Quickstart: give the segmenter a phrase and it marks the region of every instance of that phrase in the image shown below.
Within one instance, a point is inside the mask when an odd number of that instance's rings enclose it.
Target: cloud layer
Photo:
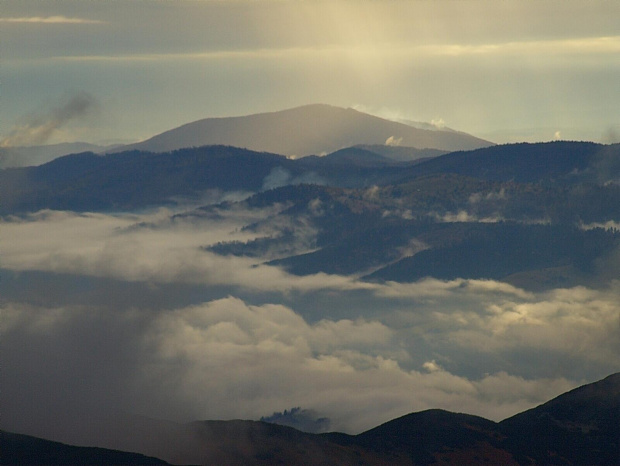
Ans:
[[[260,418],[296,405],[330,419],[332,429],[355,433],[409,412],[435,407],[470,413],[498,420],[533,406],[578,385],[620,370],[620,283],[598,291],[581,287],[532,293],[495,281],[466,280],[371,284],[350,277],[322,275],[294,277],[277,268],[260,265],[261,259],[223,257],[205,252],[200,247],[229,239],[247,240],[256,237],[241,227],[270,214],[266,211],[237,211],[208,216],[172,217],[169,210],[141,214],[111,215],[44,211],[25,217],[2,220],[2,311],[3,428],[70,440],[71,428],[86,416],[133,414],[183,421],[202,419]],[[73,290],[64,297],[62,287]]]

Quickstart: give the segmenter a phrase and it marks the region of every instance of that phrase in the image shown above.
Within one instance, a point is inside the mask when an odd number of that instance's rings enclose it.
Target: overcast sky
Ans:
[[[139,140],[195,119],[273,111],[314,102],[354,108],[385,117],[438,122],[497,142],[578,139],[612,142],[620,138],[620,61],[620,3],[616,1],[547,0],[540,1],[490,0],[228,0],[212,1],[88,0],[0,0],[0,137],[6,140],[19,126],[40,125],[79,95],[93,104],[65,120],[37,139],[19,143],[74,141]]]

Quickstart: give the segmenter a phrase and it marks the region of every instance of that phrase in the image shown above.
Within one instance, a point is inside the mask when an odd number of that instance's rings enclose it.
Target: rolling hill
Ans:
[[[204,199],[211,193],[241,193],[252,198],[237,205],[225,204],[220,209],[251,209],[261,205],[288,207],[250,229],[269,225],[277,233],[246,243],[221,243],[208,249],[218,254],[250,257],[281,267],[296,275],[327,273],[364,276],[368,279],[410,282],[429,276],[441,279],[467,278],[504,280],[525,286],[567,286],[611,280],[616,272],[605,269],[605,258],[620,245],[619,231],[599,226],[620,221],[620,145],[607,146],[590,143],[556,143],[507,145],[447,154],[407,163],[399,162],[366,148],[352,147],[321,157],[310,157],[294,160],[279,155],[225,146],[208,146],[163,153],[133,151],[104,155],[86,153],[67,156],[37,167],[0,170],[0,214],[7,215],[46,209],[82,211],[124,211]],[[312,226],[314,236],[300,235],[293,229],[281,230],[283,224]]]
[[[4,431],[0,431],[0,463],[4,465],[92,465],[163,465],[169,464],[159,459],[139,454],[101,448],[73,446],[29,436]]]
[[[187,424],[169,424],[149,441],[133,442],[134,449],[148,455],[160,457],[173,464],[269,465],[275,464],[324,465],[371,465],[486,464],[518,465],[522,464],[605,465],[618,464],[620,458],[620,372],[597,382],[579,387],[537,407],[497,423],[477,416],[434,409],[406,415],[356,435],[338,433],[316,434],[304,433],[290,427],[256,421],[200,421]],[[2,432],[0,438],[4,464],[141,464],[163,464],[153,458],[93,448],[73,447],[30,437]],[[117,442],[127,446],[133,443],[128,426],[119,425]]]
[[[112,148],[108,146],[103,146],[86,143],[77,142],[73,143],[65,143],[35,146],[9,147],[0,147],[0,168],[7,168],[33,166],[40,165],[51,161],[56,158],[66,155],[88,151],[98,153]]]
[[[559,142],[553,143],[503,145],[464,152],[456,152],[406,163],[397,161],[370,147],[353,147],[332,153],[325,157],[305,157],[295,161],[273,153],[258,152],[226,146],[210,146],[182,149],[171,152],[157,152],[127,151],[103,156],[89,152],[62,157],[40,166],[0,170],[0,215],[42,209],[98,210],[133,209],[156,205],[179,196],[200,198],[204,192],[210,190],[255,192],[289,184],[309,183],[351,188],[367,188],[372,186],[403,185],[434,176],[456,175],[488,182],[513,183],[530,186],[530,191],[582,184],[613,192],[620,179],[620,144],[608,146],[592,143]],[[540,199],[536,199],[527,207],[536,208]],[[590,203],[590,209],[597,209],[601,202]],[[607,206],[611,200],[600,199]],[[424,187],[435,190],[432,184]]]

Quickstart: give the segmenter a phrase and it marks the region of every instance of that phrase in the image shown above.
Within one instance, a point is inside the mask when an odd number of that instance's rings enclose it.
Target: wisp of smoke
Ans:
[[[47,112],[33,115],[26,118],[23,123],[15,125],[8,135],[0,140],[0,147],[9,147],[39,145],[44,143],[50,139],[55,132],[70,121],[76,118],[87,115],[96,109],[98,104],[95,98],[84,91],[73,96],[69,100]]]
[[[620,143],[620,128],[615,128],[610,125],[603,133],[601,138],[601,142],[605,144],[611,144]]]

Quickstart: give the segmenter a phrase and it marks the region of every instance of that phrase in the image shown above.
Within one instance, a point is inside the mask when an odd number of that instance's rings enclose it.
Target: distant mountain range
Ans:
[[[89,152],[62,157],[40,166],[0,170],[0,214],[37,210],[43,208],[81,210],[111,210],[141,208],[168,202],[175,196],[199,196],[206,190],[255,192],[280,186],[305,183],[347,188],[366,188],[374,185],[384,186],[408,183],[422,177],[452,174],[491,182],[514,183],[543,183],[556,188],[584,183],[614,192],[620,178],[620,145],[607,146],[593,143],[556,142],[550,143],[505,145],[452,153],[421,151],[409,162],[398,163],[384,148],[375,146],[358,146],[337,151],[324,157],[308,157],[292,160],[277,154],[258,152],[226,146],[208,146],[161,153],[144,152],[136,150],[104,155]]]
[[[113,148],[109,146],[103,146],[80,142],[73,143],[65,143],[35,146],[9,147],[0,147],[0,169],[5,168],[33,166],[40,165],[51,161],[56,158],[69,154],[85,152],[89,151],[97,153]]]
[[[37,167],[0,170],[0,215],[16,214],[45,209],[84,211],[123,211],[177,203],[179,199],[199,201],[208,192],[256,194],[237,205],[223,204],[217,209],[230,209],[280,205],[288,207],[253,227],[260,231],[264,225],[309,224],[317,234],[301,248],[294,230],[244,243],[222,243],[208,248],[217,254],[253,257],[281,267],[298,276],[316,273],[353,274],[371,280],[410,282],[429,276],[441,279],[474,278],[501,280],[526,288],[544,289],[555,286],[600,285],[618,275],[605,258],[620,246],[620,230],[602,225],[617,225],[620,218],[620,145],[568,142],[549,143],[504,145],[398,162],[370,146],[356,146],[321,157],[309,157],[293,160],[279,155],[223,146],[212,146],[161,153],[132,151],[102,156],[91,153],[69,155]],[[212,206],[187,214],[200,216]]]
[[[424,157],[433,156],[455,150],[465,150],[489,146],[493,143],[447,128],[440,128],[428,123],[390,121],[353,110],[323,105],[309,105],[283,111],[228,118],[208,118],[190,123],[154,136],[143,142],[130,144],[98,145],[80,142],[18,147],[0,147],[0,169],[41,165],[62,156],[84,152],[103,153],[113,153],[134,150],[160,152],[209,145],[226,145],[290,156],[322,155],[356,145],[372,147],[372,151],[399,161],[409,161]]]
[[[373,116],[351,109],[315,104],[276,112],[225,118],[209,118],[186,124],[152,137],[142,142],[118,148],[113,151],[137,150],[155,152],[165,152],[183,148],[210,145],[226,145],[290,156],[322,155],[358,144],[375,145],[391,144],[426,149],[437,149],[447,151],[476,149],[494,144],[465,133],[439,129],[423,129]]]
[[[537,407],[497,423],[480,417],[439,410],[429,410],[403,416],[357,435],[337,433],[317,434],[304,433],[289,427],[255,421],[202,421],[184,425],[143,420],[139,432],[136,425],[120,424],[115,439],[107,443],[133,448],[151,457],[94,448],[74,447],[8,432],[0,432],[2,464],[164,464],[152,457],[156,456],[174,464],[266,465],[279,464],[314,465],[425,465],[429,464],[512,465],[612,465],[620,462],[620,372],[597,382],[579,387]]]

